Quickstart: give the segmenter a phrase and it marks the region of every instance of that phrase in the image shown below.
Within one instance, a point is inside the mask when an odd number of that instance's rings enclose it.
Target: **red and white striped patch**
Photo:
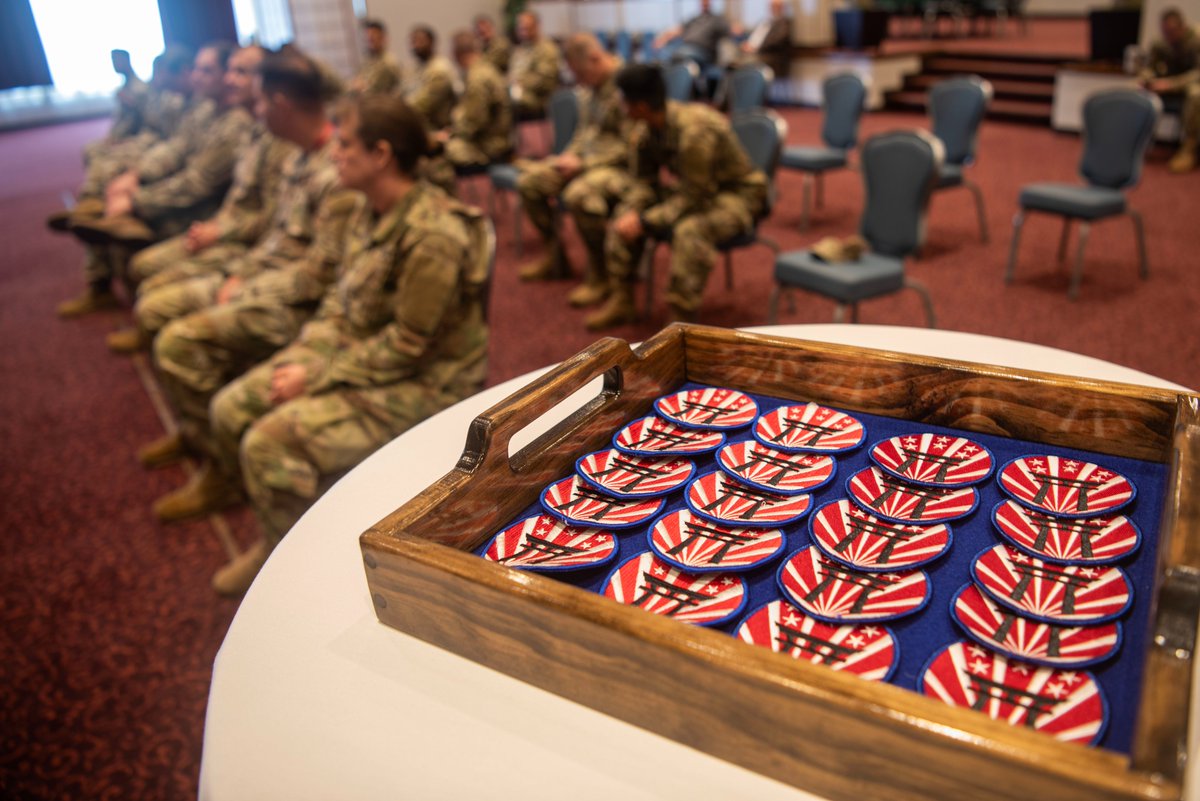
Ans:
[[[1004,537],[1021,549],[1046,560],[1064,563],[1091,563],[1100,564],[1118,561],[1127,557],[1138,549],[1141,538],[1140,531],[1128,517],[1121,515],[1102,516],[1089,518],[1066,518],[1028,509],[1012,500],[1006,500],[994,507],[992,518],[993,524]]]
[[[981,589],[995,601],[1030,617],[1051,623],[1089,625],[1117,618],[1127,610],[1132,601],[1132,589],[1126,576],[1119,568],[1107,566],[1079,566],[1054,564],[1033,557],[1009,545],[999,544],[979,554],[972,566],[972,574]]]
[[[839,452],[851,450],[861,445],[866,436],[865,428],[859,420],[845,413],[814,403],[781,407],[760,417],[753,430],[754,436],[765,445],[787,451],[802,451]]]
[[[660,512],[664,504],[662,498],[616,498],[600,491],[575,475],[560,480],[548,486],[542,493],[541,502],[545,510],[571,524],[613,529],[634,526],[649,520]]]
[[[650,546],[664,561],[689,572],[709,572],[721,570],[749,570],[773,559],[782,551],[785,543],[783,533],[777,529],[738,527],[710,521],[696,515],[690,510],[684,509],[665,515],[654,524],[650,533]]]
[[[782,495],[744,484],[719,470],[700,477],[689,485],[686,496],[687,505],[699,515],[718,522],[746,526],[780,526],[789,524],[803,517],[812,505],[812,495]]]
[[[829,482],[835,474],[835,461],[831,456],[824,454],[786,452],[752,440],[727,444],[718,453],[717,458],[720,468],[743,482],[774,493],[795,494],[811,492]]]
[[[808,615],[782,600],[776,600],[765,605],[748,617],[738,629],[737,636],[743,641],[800,659],[875,681],[887,681],[898,660],[898,652],[894,635],[884,626],[868,624],[858,625],[842,625],[826,623]]]
[[[921,693],[951,705],[979,711],[994,719],[1037,730],[1063,741],[1084,744],[1095,744],[1101,739],[1107,720],[1106,705],[1096,680],[1089,672],[1054,669],[1006,659],[1004,655],[975,644],[961,641],[945,647],[930,660],[920,680]]]
[[[852,569],[827,558],[816,547],[808,546],[798,551],[783,564],[778,575],[778,583],[788,598],[806,612],[820,619],[833,622],[857,622],[890,620],[917,612],[928,602],[930,589],[928,577],[921,569],[898,573],[869,573]]]
[[[991,453],[979,443],[962,437],[930,433],[919,433],[893,437],[877,444],[870,450],[870,456],[881,468],[895,476],[920,484],[939,486],[961,486],[975,484],[986,479],[992,473],[994,462]]]
[[[649,457],[623,453],[615,448],[582,456],[576,463],[576,470],[587,482],[609,494],[622,497],[653,497],[667,494],[681,487],[691,479],[696,469],[694,462],[684,457]]]
[[[946,524],[924,525],[894,523],[869,514],[848,500],[840,500],[821,507],[814,515],[811,522],[811,537],[827,556],[858,569],[870,572],[910,569],[936,559],[947,551],[951,544],[952,536],[950,528]]]
[[[1115,622],[1083,627],[1051,624],[1024,617],[1002,607],[988,597],[974,584],[967,584],[959,591],[952,603],[952,614],[957,623],[974,639],[1009,656],[1055,667],[1080,667],[1106,660],[1115,654],[1120,644],[1120,627]]]
[[[849,481],[847,487],[849,496],[865,510],[891,521],[918,523],[938,523],[951,521],[971,514],[978,502],[978,493],[973,487],[957,487],[949,488],[920,486],[903,481],[872,466],[859,471]]]
[[[1003,468],[999,476],[1000,486],[1016,500],[1026,506],[1053,514],[1070,517],[1080,517],[1100,515],[1112,512],[1134,500],[1135,488],[1125,476],[1094,463],[1048,455],[1039,455],[1015,459]]]
[[[656,416],[648,416],[628,424],[615,435],[613,441],[615,448],[626,453],[655,456],[668,455],[692,455],[712,452],[724,444],[726,435],[719,431],[688,428]]]
[[[746,601],[747,591],[744,581],[736,575],[729,573],[707,574],[690,574],[679,570],[656,558],[652,552],[645,552],[622,563],[608,578],[603,593],[606,597],[628,605],[641,607],[649,612],[693,624],[707,626],[720,624],[732,618],[741,611]]]
[[[758,405],[751,397],[740,391],[722,388],[705,387],[683,391],[656,399],[655,410],[664,417],[684,426],[713,429],[735,429],[749,425],[758,414]]]
[[[612,534],[599,529],[570,526],[548,515],[534,515],[509,527],[494,537],[484,554],[486,559],[511,567],[546,571],[580,569],[602,565],[614,558],[616,553],[616,540]]]

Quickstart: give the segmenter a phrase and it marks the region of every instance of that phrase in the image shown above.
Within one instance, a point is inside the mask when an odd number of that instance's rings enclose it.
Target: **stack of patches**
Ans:
[[[1096,464],[1052,455],[1021,457],[1010,462],[998,473],[999,488],[1012,499],[999,502],[992,514],[993,525],[1006,541],[978,553],[970,568],[974,581],[960,588],[951,603],[951,615],[959,627],[974,641],[951,644],[934,655],[923,672],[921,687],[925,693],[953,704],[982,709],[995,717],[1034,726],[1068,742],[1096,743],[1102,737],[1107,705],[1094,675],[1079,669],[1114,658],[1121,645],[1120,618],[1133,602],[1132,584],[1124,572],[1112,563],[1131,557],[1140,545],[1141,534],[1130,518],[1112,513],[1133,501],[1137,490],[1125,476]]]

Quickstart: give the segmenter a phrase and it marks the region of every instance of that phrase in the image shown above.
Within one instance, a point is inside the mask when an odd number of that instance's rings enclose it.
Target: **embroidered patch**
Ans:
[[[787,451],[815,451],[831,453],[848,451],[860,446],[866,438],[866,430],[859,420],[845,413],[814,403],[782,407],[760,416],[753,429],[754,437],[765,445]]]
[[[613,529],[626,528],[643,523],[661,512],[665,502],[660,498],[618,498],[601,492],[578,476],[570,476],[548,486],[541,495],[541,504],[546,511],[572,524]]]
[[[759,413],[757,403],[749,396],[739,391],[721,388],[707,387],[682,391],[655,400],[655,408],[658,414],[685,427],[726,430],[739,428],[749,425]]]
[[[613,560],[617,554],[616,539],[612,534],[599,529],[570,526],[548,515],[534,515],[509,527],[495,536],[483,554],[486,559],[515,568],[542,571],[574,570],[601,566]]]
[[[1084,517],[1111,513],[1134,500],[1136,489],[1124,475],[1096,464],[1050,455],[1019,457],[1005,465],[999,473],[999,484],[1004,491],[1025,506],[1056,515],[1070,517]]]
[[[1091,745],[1099,743],[1107,724],[1108,715],[1107,704],[1093,675],[1085,671],[1059,670],[1007,659],[1003,655],[974,644],[960,641],[945,647],[933,656],[922,671],[918,689],[923,693],[951,705],[980,711],[994,719],[1034,729],[1067,742]]]
[[[606,597],[628,605],[640,607],[650,612],[692,624],[706,626],[718,625],[731,619],[741,612],[747,600],[747,589],[743,580],[735,574],[725,573],[711,574],[688,574],[660,561],[652,552],[645,552],[627,560],[611,573],[605,583],[603,593]]]
[[[870,514],[848,500],[839,500],[821,507],[810,520],[810,536],[826,556],[856,569],[872,572],[910,569],[927,563],[939,557],[949,549],[952,541],[952,531],[946,524],[922,525],[893,523]]]
[[[930,589],[928,577],[921,569],[900,573],[869,573],[852,569],[825,557],[816,547],[806,546],[787,559],[778,571],[777,580],[786,597],[810,615],[829,622],[858,622],[891,620],[915,613],[928,603]]]
[[[649,545],[662,560],[682,570],[694,573],[710,572],[722,570],[743,571],[752,569],[772,560],[783,550],[785,542],[783,534],[779,529],[736,527],[707,520],[696,515],[690,510],[684,509],[666,515],[655,522],[649,533]]]
[[[656,416],[648,416],[635,421],[622,428],[613,438],[613,443],[617,450],[630,454],[655,456],[670,455],[693,455],[712,452],[724,444],[726,435],[719,431],[709,431],[685,427]]]
[[[1064,518],[1029,509],[1011,500],[1005,500],[993,508],[992,523],[1001,534],[1020,549],[1045,560],[1069,564],[1105,564],[1125,559],[1137,550],[1141,541],[1141,532],[1129,517],[1121,515],[1102,516],[1089,518]]]
[[[1082,667],[1106,660],[1113,656],[1120,646],[1120,626],[1115,621],[1087,627],[1051,624],[1026,618],[1002,607],[988,597],[974,584],[967,584],[958,591],[951,602],[952,617],[972,639],[1014,658],[1054,667]]]
[[[797,494],[811,492],[832,480],[836,471],[835,460],[830,456],[823,454],[791,453],[773,448],[756,441],[742,441],[724,446],[717,454],[717,461],[720,468],[742,482],[774,493],[785,494]]]
[[[946,487],[972,485],[985,480],[993,471],[994,461],[990,451],[977,442],[961,437],[930,433],[896,436],[877,444],[870,450],[870,458],[886,472],[915,484]]]
[[[763,490],[743,483],[720,471],[716,471],[699,477],[690,484],[685,496],[687,505],[698,515],[713,521],[742,526],[784,526],[801,519],[808,511],[812,503],[811,495],[784,495]]]
[[[905,523],[933,523],[946,522],[961,518],[973,512],[978,502],[978,492],[972,487],[941,488],[916,485],[897,478],[875,467],[868,467],[858,472],[847,481],[847,494],[864,509],[887,520]]]
[[[781,599],[766,604],[747,617],[737,630],[737,637],[748,643],[769,648],[773,651],[875,681],[886,681],[895,669],[899,651],[895,636],[887,627],[879,625],[840,625],[827,623],[807,615]]]
[[[1033,557],[1009,545],[999,544],[980,553],[972,563],[972,575],[979,587],[993,600],[1025,616],[1041,621],[1063,625],[1089,625],[1115,619],[1123,614],[1132,603],[1132,589],[1128,579],[1119,568],[1108,566],[1077,566],[1053,564]]]
[[[631,498],[655,497],[665,495],[683,486],[692,478],[696,470],[695,464],[685,457],[649,457],[623,453],[614,448],[589,454],[576,461],[576,471],[585,481],[604,492],[615,496]]]

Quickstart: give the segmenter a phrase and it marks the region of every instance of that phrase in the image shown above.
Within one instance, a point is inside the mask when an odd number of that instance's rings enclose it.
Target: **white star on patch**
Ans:
[[[1023,675],[1028,675],[1030,669],[1029,666],[1023,663],[1014,663],[1011,667],[1012,670],[1017,673]]]
[[[655,566],[652,571],[654,575],[660,577],[666,575],[666,570],[660,566]]]
[[[1060,699],[1067,694],[1068,691],[1059,683],[1053,683],[1046,686],[1046,692],[1056,699]]]
[[[859,648],[865,643],[862,637],[858,635],[853,635],[845,639],[846,644],[853,648]]]
[[[969,653],[973,656],[979,657],[983,657],[987,655],[987,651],[983,648],[977,645],[971,645],[968,649]]]
[[[788,626],[793,627],[797,626],[800,622],[799,619],[794,612],[789,612],[787,616],[783,619],[783,623]]]
[[[879,634],[879,629],[873,626],[866,626],[861,629],[862,633],[868,636],[873,638]]]
[[[1079,675],[1073,671],[1066,671],[1059,673],[1058,678],[1063,682],[1069,686],[1079,679]]]
[[[981,659],[978,659],[971,663],[970,667],[970,671],[978,675],[983,675],[987,673],[989,668],[988,663]]]

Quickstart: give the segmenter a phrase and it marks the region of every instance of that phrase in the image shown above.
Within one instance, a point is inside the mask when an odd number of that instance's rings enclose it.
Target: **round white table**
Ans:
[[[814,799],[811,795],[563,699],[412,638],[378,623],[368,592],[358,540],[359,534],[453,468],[471,419],[527,383],[540,371],[508,381],[474,396],[405,433],[364,462],[326,493],[284,538],[243,601],[215,661],[208,706],[199,792],[204,801],[247,799],[517,799],[674,799],[695,798]],[[750,329],[774,334],[1176,389],[1158,378],[1088,357],[1031,344],[955,332],[859,325],[803,325]],[[1188,799],[1200,798],[1195,781],[1189,781]],[[1197,762],[1193,737],[1191,768]]]

